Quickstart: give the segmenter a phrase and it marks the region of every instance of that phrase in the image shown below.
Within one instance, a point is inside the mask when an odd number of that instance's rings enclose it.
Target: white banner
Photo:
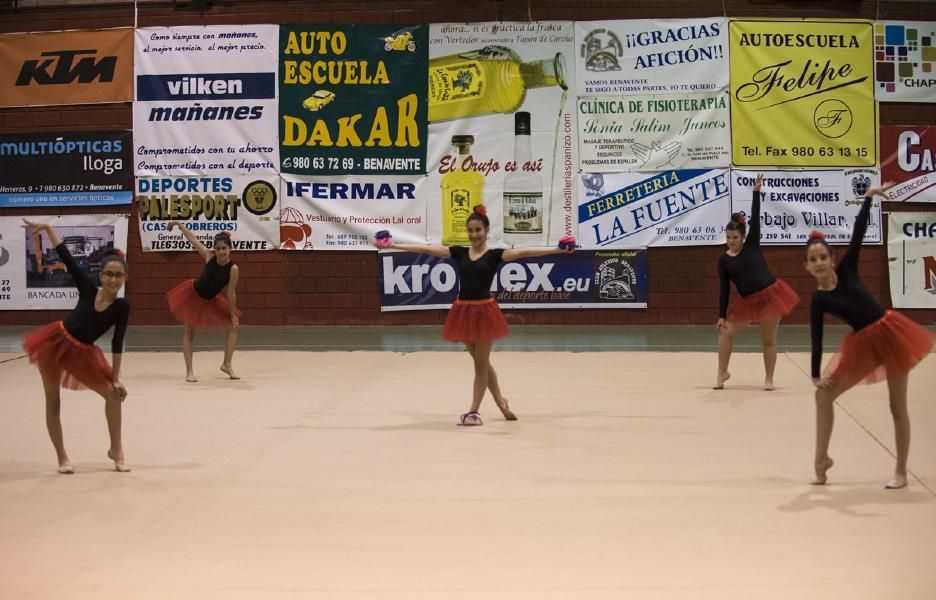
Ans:
[[[731,154],[730,123],[728,92],[724,91],[701,95],[580,97],[577,101],[580,168],[588,172],[652,171],[675,169],[729,167]]]
[[[875,49],[875,79],[876,99],[881,102],[936,102],[936,21],[884,21],[874,23]]]
[[[23,227],[23,216],[12,217],[0,217],[0,310],[39,310],[72,309],[78,302],[78,291],[46,234],[35,235],[34,229]],[[101,268],[100,258],[104,250],[111,248],[127,249],[128,215],[69,215],[63,216],[29,215],[27,219],[51,224],[81,269],[98,285]],[[124,296],[123,288],[119,295]]]
[[[231,25],[140,28],[135,33],[135,101],[133,105],[133,124],[136,176],[163,174],[186,175],[245,173],[267,174],[276,172],[279,159],[277,85],[278,25]]]
[[[790,245],[805,244],[812,230],[823,231],[829,244],[848,244],[854,224],[868,187],[880,184],[878,169],[857,168],[826,170],[731,170],[732,212],[739,212],[747,216],[751,213],[752,190],[757,174],[762,173],[764,177],[761,211],[761,245]],[[868,227],[863,243],[877,245],[882,243],[880,203],[879,197],[872,208]]]
[[[284,201],[280,214],[280,250],[377,250],[373,242],[376,231],[389,230],[395,242],[426,244],[426,209],[424,200],[417,192],[416,179],[412,177],[384,176],[313,177],[283,174]]]
[[[729,81],[727,18],[655,20],[580,21],[575,23],[575,43],[579,50],[576,67],[580,75],[577,90],[580,95],[677,94],[718,91],[727,88]]]
[[[888,217],[888,257],[891,298],[894,308],[936,308],[936,212],[921,213],[889,212]]]
[[[211,248],[216,234],[225,231],[230,232],[233,251],[260,250],[275,250],[278,245],[278,211],[279,179],[274,176],[252,176],[240,175],[235,177],[137,177],[135,199],[138,209],[142,251],[188,251],[194,249],[177,228],[167,232],[167,221],[176,220],[184,223],[206,247]]]
[[[582,174],[579,180],[579,203],[578,208],[579,242],[586,246],[621,248],[640,246],[718,245],[724,243],[724,227],[730,216],[728,169],[667,171],[658,173]]]

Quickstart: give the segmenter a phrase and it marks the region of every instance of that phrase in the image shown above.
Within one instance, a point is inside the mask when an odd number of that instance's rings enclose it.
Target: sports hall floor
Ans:
[[[195,360],[200,382],[184,383],[180,328],[131,327],[122,378],[130,393],[124,405],[124,442],[131,473],[117,474],[108,460],[103,401],[89,392],[64,392],[63,411],[66,444],[77,474],[56,475],[55,454],[46,436],[41,379],[19,350],[20,328],[0,328],[0,596],[3,600],[286,599],[438,599],[933,600],[936,596],[936,356],[931,355],[910,377],[910,408],[913,428],[908,489],[883,490],[893,468],[893,439],[885,385],[855,388],[837,402],[829,486],[811,487],[814,419],[806,326],[782,327],[775,391],[762,391],[763,370],[756,329],[738,339],[727,390],[713,391],[715,336],[711,327],[514,328],[492,359],[519,422],[504,422],[488,396],[482,428],[455,427],[456,417],[467,409],[472,371],[468,356],[438,339],[439,328],[243,328],[234,365],[243,379],[229,382],[219,371],[221,335],[201,335]],[[836,328],[826,341],[829,355],[844,330]]]

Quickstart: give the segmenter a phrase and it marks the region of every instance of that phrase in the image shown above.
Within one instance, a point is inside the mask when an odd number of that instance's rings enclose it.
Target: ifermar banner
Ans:
[[[882,102],[936,102],[936,21],[883,21],[874,23],[874,31],[876,98]]]
[[[575,42],[578,49],[576,69],[579,74],[577,89],[580,95],[677,94],[720,91],[728,86],[728,50],[727,19],[722,17],[697,19],[584,21],[575,23]]]
[[[880,147],[882,180],[897,183],[888,192],[888,200],[900,202],[936,202],[936,126],[882,126]]]
[[[624,173],[614,174],[584,173],[579,177],[578,238],[583,245],[613,248],[644,246],[682,246],[715,245],[724,243],[724,226],[730,217],[730,189],[727,169],[665,170],[658,173]]]
[[[98,131],[70,132],[24,133],[0,135],[0,207],[83,206],[129,204],[132,200],[131,131]]]
[[[923,213],[890,212],[888,216],[888,252],[889,274],[891,298],[894,308],[936,308],[936,212]]]
[[[238,175],[231,177],[137,177],[136,182],[136,200],[138,211],[142,251],[188,251],[194,249],[178,228],[168,231],[167,222],[176,221],[184,223],[206,247],[211,248],[216,234],[228,231],[231,235],[232,249],[236,251],[250,251],[273,250],[278,248],[279,178],[271,175],[261,176]]]
[[[729,166],[731,154],[730,121],[727,89],[717,93],[692,95],[620,96],[581,96],[577,100],[580,169],[590,173],[724,167]]]
[[[280,32],[279,61],[280,98],[279,142],[282,172],[303,175],[391,175],[424,174],[426,170],[426,78],[428,25],[283,25]]]
[[[874,97],[872,23],[858,21],[782,20],[732,20],[729,27],[731,44],[731,104],[733,164],[739,166],[808,167],[837,167],[874,166],[877,161],[877,107]]]
[[[432,243],[467,244],[466,219],[476,205],[485,204],[490,222],[490,243],[511,246],[535,246],[554,242],[561,236],[575,233],[575,176],[578,165],[574,101],[575,67],[572,22],[563,21],[534,22],[433,23],[430,30],[428,101],[429,134],[428,173],[417,192],[424,195],[428,213],[428,234]]]
[[[823,231],[829,244],[846,244],[850,241],[854,223],[868,188],[880,183],[878,169],[858,169],[808,170],[731,170],[732,212],[739,212],[747,216],[751,216],[752,189],[758,174],[763,174],[761,214],[761,245],[792,245],[805,244],[812,230]],[[880,245],[883,240],[882,235],[880,202],[876,201],[872,209],[869,223],[863,243]]]
[[[140,28],[136,30],[135,97],[133,112],[136,175],[218,175],[247,174],[259,177],[277,172],[279,159],[276,135],[277,103],[276,71],[279,27],[274,25],[227,25]]]
[[[491,294],[503,309],[566,308],[647,308],[647,255],[645,247],[640,249],[580,250],[574,253],[519,260],[501,264],[492,283]],[[448,309],[458,296],[459,284],[457,269],[453,261],[423,254],[393,251],[379,253],[381,297],[381,311],[396,311]]]
[[[72,279],[47,236],[28,227],[24,227],[23,216],[13,217],[0,217],[0,310],[52,310],[71,309],[78,303],[78,292]],[[127,249],[128,215],[28,215],[28,220],[51,224],[81,270],[98,284],[102,254],[109,248]]]

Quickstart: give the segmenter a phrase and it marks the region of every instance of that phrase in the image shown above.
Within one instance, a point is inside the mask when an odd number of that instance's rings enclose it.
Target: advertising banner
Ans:
[[[730,122],[728,95],[726,91],[701,95],[579,97],[577,101],[580,169],[589,172],[651,171],[671,169],[726,167],[730,164],[731,153]]]
[[[877,163],[877,110],[873,90],[872,24],[866,22],[801,20],[793,21],[767,20],[752,21],[732,20],[729,27],[731,43],[731,103],[733,164],[740,166],[785,166],[832,167],[873,166]]]
[[[881,169],[883,181],[892,181],[897,184],[888,190],[888,200],[902,202],[936,202],[936,139],[936,126],[882,126],[880,147],[881,155]]]
[[[23,217],[0,217],[0,310],[38,310],[71,309],[77,304],[78,292],[72,279],[47,236],[24,226]],[[95,283],[99,283],[99,275],[102,265],[100,261],[104,251],[110,248],[127,249],[128,216],[124,215],[97,215],[31,216],[30,220],[51,224],[79,266]],[[123,288],[119,295],[125,294]]]
[[[647,254],[645,248],[607,250],[579,250],[574,253],[519,260],[501,264],[490,291],[502,309],[565,308],[647,308]],[[403,252],[381,252],[379,256],[381,296],[381,311],[394,311],[446,309],[456,300],[459,288],[457,269],[453,261],[427,255]]]
[[[279,27],[272,25],[230,25],[140,28],[136,30],[136,100],[133,105],[136,175],[230,175],[234,173],[260,175],[276,173],[278,164],[276,78]]]
[[[393,25],[282,25],[280,36],[280,60],[279,141],[282,172],[305,175],[387,175],[424,174],[426,170],[427,127],[426,120],[426,74],[428,55],[428,25],[405,26]]]
[[[91,131],[82,132],[25,133],[0,135],[0,207],[75,206],[129,204],[132,200],[131,131]]]
[[[919,22],[887,21],[874,23],[874,36],[876,99],[882,102],[936,102],[936,21]]]
[[[582,174],[579,180],[578,241],[586,246],[621,247],[647,246],[716,245],[724,243],[724,227],[730,216],[730,194],[727,169],[707,170],[674,170],[657,173]]]
[[[847,244],[850,240],[855,220],[869,187],[880,184],[878,169],[822,170],[785,170],[749,171],[732,169],[731,174],[732,212],[739,212],[747,216],[751,214],[752,190],[757,174],[762,173],[764,177],[761,208],[761,245],[804,245],[813,229],[825,233],[827,242],[831,244]],[[878,245],[882,243],[881,211],[879,198],[872,207],[870,219],[863,243]]]
[[[128,102],[133,99],[133,29],[128,28],[91,31],[48,32],[5,34],[0,35],[0,107]]]
[[[225,231],[230,232],[232,249],[236,251],[275,250],[278,245],[278,211],[279,179],[274,176],[255,176],[240,175],[231,177],[137,177],[136,190],[142,251],[190,251],[192,246],[177,228],[167,232],[167,222],[174,220],[183,222],[208,249],[212,248],[215,234]]]
[[[891,299],[894,308],[936,308],[936,212],[922,213],[891,212],[888,215],[888,256]]]

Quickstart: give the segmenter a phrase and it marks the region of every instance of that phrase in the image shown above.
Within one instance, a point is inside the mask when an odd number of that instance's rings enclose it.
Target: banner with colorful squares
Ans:
[[[874,30],[875,71],[876,83],[876,100],[884,102],[936,102],[936,22],[883,21],[875,23]]]

